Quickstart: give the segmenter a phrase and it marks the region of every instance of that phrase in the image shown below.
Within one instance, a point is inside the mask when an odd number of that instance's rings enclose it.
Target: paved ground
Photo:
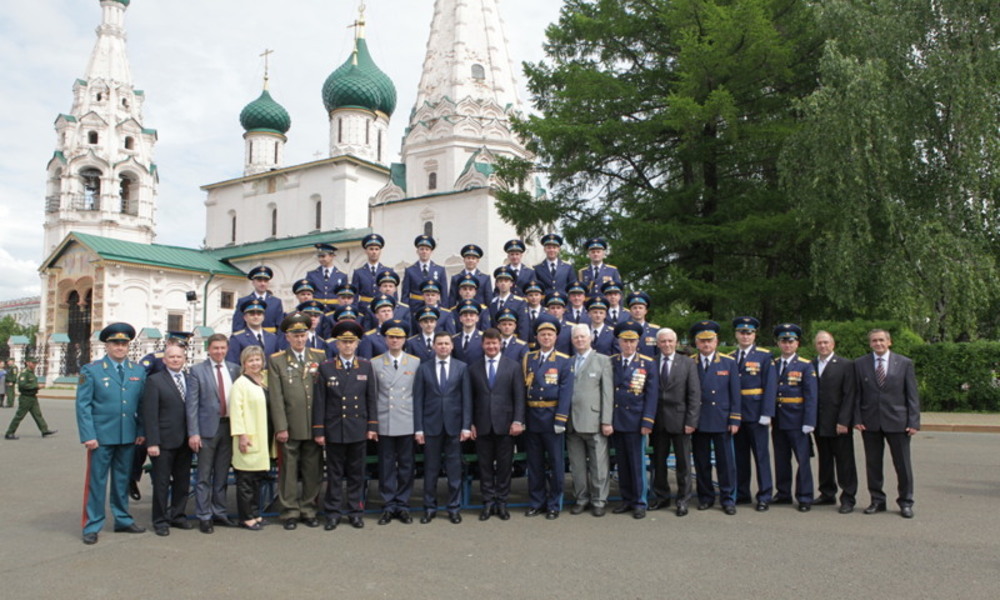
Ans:
[[[838,515],[835,507],[818,507],[806,515],[781,505],[762,515],[743,508],[732,518],[716,509],[679,518],[661,510],[638,522],[627,516],[562,516],[554,522],[524,518],[519,512],[509,521],[477,522],[476,511],[467,511],[465,522],[457,526],[439,519],[430,524],[376,526],[372,517],[363,531],[342,527],[333,532],[301,528],[289,533],[274,525],[259,533],[219,528],[214,535],[175,530],[168,538],[102,532],[99,544],[88,548],[79,541],[84,455],[77,438],[72,403],[54,400],[43,403],[47,420],[61,432],[54,438],[41,439],[30,419],[21,425],[19,441],[0,441],[0,501],[7,514],[0,527],[0,589],[4,598],[254,598],[313,597],[332,593],[344,598],[508,597],[513,598],[661,598],[682,595],[692,598],[748,597],[985,598],[995,595],[1000,556],[997,534],[1000,530],[1000,437],[976,433],[922,432],[913,443],[916,483],[915,520],[904,520],[895,513]],[[144,498],[132,507],[139,524],[149,526],[148,480],[144,480]],[[14,411],[0,410],[0,426],[6,426]],[[868,504],[867,492],[861,492],[858,504]],[[889,469],[888,488],[896,485]]]

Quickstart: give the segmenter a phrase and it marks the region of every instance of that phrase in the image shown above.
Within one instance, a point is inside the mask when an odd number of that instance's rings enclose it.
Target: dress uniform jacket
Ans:
[[[523,297],[511,293],[504,302],[503,308],[509,308],[518,315],[517,327],[515,331],[515,335],[520,338],[526,340],[529,336],[531,324],[529,321],[527,309],[527,302]],[[485,312],[487,325],[489,327],[496,327],[497,323],[496,318],[501,309],[499,305],[499,296],[494,296],[489,303]]]
[[[564,353],[552,350],[546,360],[542,361],[540,351],[536,350],[525,355],[522,362],[527,390],[526,426],[528,431],[543,433],[552,432],[555,425],[566,426],[572,403],[573,384],[572,359]]]
[[[240,364],[240,356],[244,348],[251,346],[261,346],[261,344],[253,333],[248,329],[242,329],[234,332],[229,341],[229,346],[226,357],[227,361]],[[279,339],[277,335],[271,332],[265,330],[261,334],[263,341],[263,349],[265,356],[269,356],[279,350]]]
[[[393,357],[387,352],[372,359],[371,364],[376,377],[378,393],[377,406],[379,436],[405,436],[414,434],[414,408],[413,387],[420,361],[419,357],[403,352],[398,360],[398,368],[393,365]]]
[[[421,265],[419,261],[405,269],[402,283],[401,300],[410,305],[415,312],[423,303],[423,298],[420,287],[424,280],[430,279],[438,282],[441,288],[441,305],[446,307],[449,300],[447,275],[444,267],[431,261],[429,263],[427,277],[423,275]]]
[[[429,342],[425,341],[425,337],[422,333],[417,335],[412,336],[408,339],[404,349],[408,353],[417,356],[423,362],[433,359],[435,355],[433,347],[433,341]]]
[[[492,300],[493,294],[493,284],[490,275],[483,272],[477,268],[475,272],[472,274],[479,283],[476,294],[473,298],[480,304],[485,306]],[[467,272],[464,268],[452,277],[449,286],[450,294],[448,306],[456,306],[459,301],[458,286],[459,282],[466,277]]]
[[[660,328],[658,325],[647,322],[642,323],[643,331],[637,349],[637,353],[653,358],[658,358],[659,354],[659,348],[656,342],[656,337],[657,333]]]
[[[582,324],[590,326],[591,322],[589,314],[586,308],[582,305],[578,308],[568,304],[564,315],[566,323],[577,324]],[[575,314],[579,309],[579,315]]]
[[[491,326],[490,317],[487,305],[480,305],[481,311],[476,327],[478,331],[483,331]],[[460,314],[452,310],[449,315],[453,329],[455,333],[461,332],[463,328],[460,318]]]
[[[480,358],[483,356],[482,347],[482,335],[478,330],[471,333],[467,346],[464,341],[465,333],[461,331],[452,336],[453,348],[452,357],[467,364],[471,364],[471,358]]]
[[[806,425],[815,427],[817,421],[818,407],[818,386],[816,373],[812,365],[808,360],[795,356],[791,361],[785,373],[778,378],[777,394],[776,421],[775,426],[783,430],[799,430]],[[775,359],[773,366],[776,370],[780,370],[781,357]]]
[[[610,265],[606,263],[602,263],[598,270],[598,277],[595,279],[593,271],[593,266],[589,265],[579,270],[578,279],[583,285],[587,291],[588,295],[595,295],[599,293],[601,285],[610,281],[615,281],[620,287],[624,286],[617,267]]]
[[[611,356],[620,352],[618,341],[614,334],[613,327],[605,324],[597,335],[595,340],[592,335],[591,347],[600,354],[607,356]]]
[[[572,282],[575,277],[574,271],[571,265],[560,260],[557,263],[555,273],[553,276],[547,260],[533,267],[537,281],[542,285],[543,289],[546,294],[553,291],[565,292],[568,285]]]
[[[515,279],[512,290],[514,294],[523,295],[523,290],[526,285],[535,278],[535,274],[534,270],[526,265],[522,264],[520,267],[515,269]]]
[[[450,309],[439,305],[436,307],[440,312],[440,316],[435,327],[435,331],[444,331],[451,335],[456,334],[455,320]],[[410,313],[410,331],[420,332],[421,330],[417,318],[418,312],[414,311]]]
[[[329,278],[324,281],[323,268],[319,267],[308,272],[305,278],[309,281],[313,288],[313,298],[323,304],[328,306],[336,303],[337,296],[335,291],[348,281],[347,275],[337,269],[336,266],[331,266]]]
[[[516,337],[513,337],[508,340],[501,340],[502,347],[501,351],[502,357],[513,359],[516,363],[521,364],[524,356],[528,351],[528,346],[527,342]]]
[[[616,432],[639,432],[642,427],[652,428],[655,422],[658,398],[658,373],[656,360],[637,353],[632,358],[626,371],[621,354],[611,357],[614,382],[614,404],[612,425]]]
[[[351,279],[351,284],[356,289],[362,303],[366,304],[370,302],[374,296],[379,294],[379,287],[374,274],[372,273],[370,264],[367,261],[364,265],[354,270]],[[384,265],[378,263],[375,268],[375,273],[378,273],[388,268]]]
[[[775,413],[775,400],[777,388],[777,369],[773,367],[772,363],[774,359],[770,351],[753,346],[745,356],[742,366],[739,370],[741,392],[741,414],[743,422],[758,423],[761,416],[773,417]]]
[[[377,327],[365,332],[364,336],[360,342],[356,353],[363,358],[371,359],[387,352],[388,348],[385,337],[381,333]]]
[[[163,363],[164,351],[158,351],[156,352],[150,353],[141,358],[138,362],[146,371],[148,376],[167,369],[164,362]]]
[[[265,316],[262,326],[267,330],[273,333],[279,326],[283,318],[285,313],[282,302],[279,298],[270,292],[267,292],[265,296]],[[239,298],[236,304],[236,309],[233,316],[231,329],[234,333],[246,327],[245,319],[240,309],[244,302],[248,301],[257,296],[255,292],[240,298]]]
[[[326,361],[326,356],[324,351],[307,347],[304,351],[306,364],[297,363],[292,350],[286,350],[275,353],[270,356],[268,367],[269,395],[269,407],[270,417],[276,432],[287,431],[291,440],[311,440],[313,436],[312,420],[315,386],[319,365]]]
[[[76,403],[77,420],[81,442],[96,439],[100,445],[133,445],[137,437],[144,437],[144,430],[140,414],[142,394],[147,372],[140,366],[129,360],[123,361],[124,378],[119,377],[115,362],[106,357],[83,366],[81,370]]]
[[[320,365],[316,385],[313,407],[313,436],[324,436],[327,443],[355,443],[365,441],[367,432],[378,432],[377,409],[377,384],[370,360],[355,356],[352,362],[351,369],[347,370],[339,357]]]
[[[693,357],[700,376],[702,392],[702,399],[697,430],[701,432],[710,433],[726,432],[729,426],[740,426],[741,419],[740,387],[736,361],[727,355],[716,352],[707,372],[699,365],[703,358],[699,353]]]

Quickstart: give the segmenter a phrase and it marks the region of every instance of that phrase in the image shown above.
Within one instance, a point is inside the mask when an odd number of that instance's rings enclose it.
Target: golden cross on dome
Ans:
[[[259,55],[264,58],[265,65],[264,76],[264,87],[266,90],[268,86],[269,76],[269,55],[274,53],[274,51],[270,49],[265,49],[265,51]]]

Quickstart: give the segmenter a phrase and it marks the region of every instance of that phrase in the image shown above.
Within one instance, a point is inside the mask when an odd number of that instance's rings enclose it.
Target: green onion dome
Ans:
[[[269,130],[284,134],[290,129],[291,121],[288,112],[279,104],[273,100],[266,88],[258,98],[245,106],[239,115],[240,122],[245,131]]]
[[[376,66],[370,55],[364,38],[358,38],[356,42],[356,53],[330,75],[323,85],[322,93],[324,104],[329,113],[338,108],[358,107],[381,112],[391,116],[396,106],[397,96],[396,89],[390,78]]]

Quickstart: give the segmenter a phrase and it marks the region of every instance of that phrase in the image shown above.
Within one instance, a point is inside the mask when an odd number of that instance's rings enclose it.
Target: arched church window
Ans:
[[[91,144],[97,144],[99,139],[98,134],[96,131],[89,131],[88,134],[88,143]]]
[[[366,120],[365,142],[366,145],[370,144],[370,134],[371,122],[370,120]]]
[[[472,78],[476,80],[485,80],[485,70],[483,66],[479,64],[472,64],[471,70]]]
[[[134,148],[134,138],[130,136],[127,136],[124,141],[124,146],[126,150],[133,150]]]
[[[98,169],[88,168],[80,172],[83,189],[82,210],[97,210],[100,208],[99,204],[101,192],[101,173]]]
[[[51,173],[47,182],[46,205],[46,212],[58,212],[61,204],[61,190],[62,168],[57,168]]]
[[[277,208],[273,208],[271,214],[271,236],[274,237],[277,235],[278,211]]]
[[[235,213],[231,215],[231,243],[236,243],[237,225],[237,217]]]
[[[120,198],[120,212],[123,214],[137,214],[137,204],[138,198],[136,178],[128,174],[122,174],[120,178],[119,192]]]
[[[316,201],[315,206],[315,230],[322,230],[322,201]]]
[[[343,139],[343,120],[342,118],[338,118],[338,143],[342,143]]]
[[[424,233],[425,235],[433,237],[433,222],[431,221],[426,221],[424,224]]]
[[[277,164],[279,159],[279,146],[278,142],[274,142],[274,157],[273,161],[276,165]]]
[[[437,172],[431,172],[428,176],[428,190],[435,190],[437,187]]]
[[[380,129],[377,134],[377,161],[381,163],[382,153],[382,132]]]
[[[98,102],[102,102],[103,100],[103,96],[102,92],[97,92],[96,97],[96,101]]]

